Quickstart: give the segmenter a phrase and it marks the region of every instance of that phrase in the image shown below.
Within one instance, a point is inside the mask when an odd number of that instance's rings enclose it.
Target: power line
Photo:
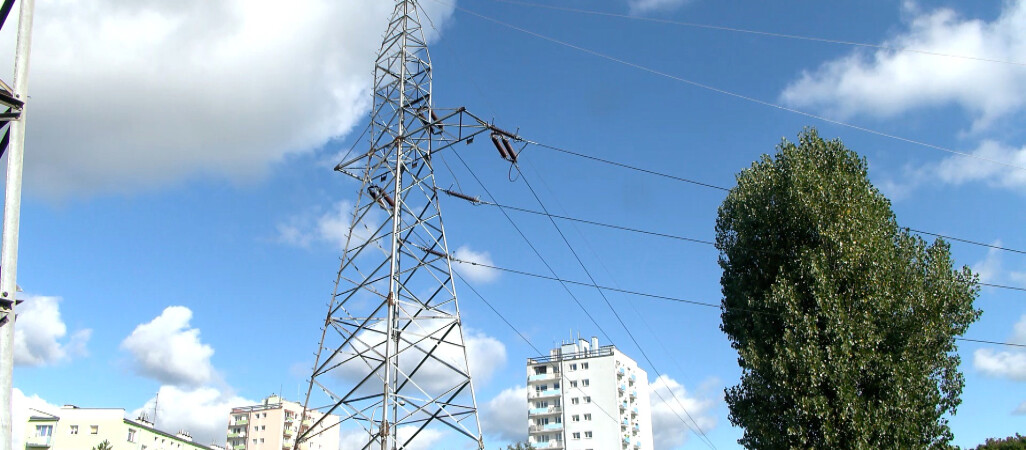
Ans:
[[[526,235],[507,213],[500,208],[500,210],[506,218],[516,230],[521,237],[528,245],[532,249],[536,255],[548,269],[552,275],[552,279],[559,279],[554,270],[537,249],[531,242]],[[564,289],[571,297],[576,304],[585,314],[609,342],[613,343],[612,339],[597,322],[580,301],[573,293],[566,284],[561,283]],[[681,408],[694,423],[695,427],[693,429],[674,409],[674,412],[680,419],[682,423],[693,431],[697,428],[697,434],[704,438],[704,442],[711,448],[716,448],[704,431],[690,415],[678,398],[677,401]],[[454,154],[484,191],[493,202],[497,204],[495,197],[491,193],[466,161],[460,156],[458,152],[452,152]],[[623,323],[618,314],[613,310],[614,314],[630,336],[630,332]],[[541,205],[540,197],[539,199],[531,186],[527,183],[525,178],[525,183],[531,190]],[[639,344],[635,339],[635,344],[638,345],[639,349],[648,361],[648,358]],[[612,309],[611,305],[601,290],[599,290],[608,305]],[[655,366],[649,360],[649,364],[658,375],[659,373]],[[559,232],[558,224],[557,226],[554,221],[553,224]],[[581,263],[583,268],[587,273],[587,268]],[[675,399],[677,395],[671,391]],[[577,257],[576,251],[573,256]],[[559,235],[563,236],[561,230]],[[452,258],[454,261],[459,259]],[[632,340],[635,338],[631,335]],[[566,240],[564,235],[564,241]],[[572,246],[571,251],[573,252]]]
[[[439,3],[449,6],[462,12],[505,27],[603,59],[706,90],[776,109],[818,120],[823,122],[845,127],[871,134],[948,153],[1026,171],[1026,168],[1012,163],[980,156],[929,143],[884,132],[815,114],[782,105],[698,82],[645,66],[532,31],[467,9],[441,0],[433,0]]]
[[[662,375],[658,369],[649,357],[644,349],[627,326],[619,314],[614,308],[603,290],[598,289],[599,294],[603,299],[605,303],[639,351],[658,377]],[[558,225],[550,215],[548,218],[582,269],[593,284],[597,284],[595,279]],[[689,413],[675,393],[671,390],[670,392],[676,400],[678,404],[688,417],[693,423],[699,434],[711,448],[716,448],[698,423]],[[548,214],[547,209],[535,190],[526,177],[519,169],[519,167],[514,166],[521,176],[521,178],[543,211]]]
[[[694,180],[650,169],[643,168],[612,160],[597,157],[577,152],[563,148],[527,139],[522,140],[538,147],[573,156],[594,161],[613,166],[673,180],[701,186],[722,191],[729,192],[730,188]],[[1026,254],[1024,250],[989,244],[980,241],[967,239],[910,228],[906,228],[912,232],[933,236],[972,245],[1021,254]]]
[[[549,276],[522,270],[508,268],[495,265],[461,259],[453,257],[453,261],[482,267],[523,276],[554,281],[562,283],[591,287],[598,289],[666,301],[719,309],[723,308],[722,304],[684,299],[677,297],[595,284],[583,281],[579,281]],[[1026,348],[1025,344],[956,337],[956,340],[1022,348]],[[731,310],[770,315],[779,315],[775,312],[735,307]]]
[[[502,209],[537,215],[574,222],[582,223],[595,226],[629,232],[707,245],[715,246],[716,242],[673,234],[641,229],[591,220],[556,214],[503,204],[478,200],[473,203],[488,206],[492,206]],[[979,285],[993,288],[1026,292],[1026,288],[992,283],[978,282]],[[967,240],[955,239],[960,241],[977,245],[991,247],[990,245]],[[1002,247],[993,246],[994,248],[1021,253],[1021,251]],[[932,233],[923,233],[946,238],[948,237]],[[756,251],[765,252],[765,250],[753,249]],[[917,230],[909,229],[909,231],[920,232]]]
[[[613,17],[617,18],[696,28],[749,34],[779,38],[871,48],[896,52],[903,51],[926,55],[1021,66],[1026,66],[1026,63],[1014,61],[980,57],[978,56],[938,52],[907,47],[892,46],[802,35],[798,35],[765,31],[681,21],[659,18],[646,17],[583,9],[533,3],[511,0],[492,0],[497,2],[546,9],[599,16]]]

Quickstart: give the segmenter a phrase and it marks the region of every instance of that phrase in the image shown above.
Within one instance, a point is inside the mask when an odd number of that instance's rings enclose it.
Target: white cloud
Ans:
[[[261,176],[270,165],[288,155],[311,150],[349,131],[369,109],[372,66],[393,5],[375,0],[300,0],[286,4],[265,0],[187,1],[182,2],[105,0],[88,1],[59,0],[38,3],[34,23],[28,140],[31,151],[26,151],[26,193],[55,197],[103,192],[128,192],[165,186],[196,175],[224,176],[241,183]],[[423,19],[425,32],[432,40],[453,12],[447,3],[421,2],[431,20]],[[0,61],[12,61],[14,23],[7,24],[0,42]]]
[[[997,280],[1001,273],[1002,269],[1002,263],[1000,255],[1001,250],[992,248],[988,250],[985,258],[972,266],[971,271],[978,275],[980,282],[993,283]],[[997,246],[1001,246],[1001,241],[997,240],[992,245]]]
[[[1020,415],[1026,415],[1026,401],[1025,401],[1019,405],[1013,412],[1013,414]]]
[[[984,140],[973,150],[965,152],[977,158],[954,155],[946,157],[938,162],[918,167],[906,167],[900,180],[885,180],[880,187],[890,195],[900,198],[905,197],[914,190],[924,185],[940,183],[958,186],[968,183],[982,183],[990,187],[1026,194],[1026,171],[1014,167],[1026,167],[1026,146],[1017,149],[992,140]]]
[[[714,404],[714,400],[710,398],[701,399],[693,395],[689,396],[683,385],[666,375],[662,375],[650,384],[650,395],[654,448],[664,449],[675,448],[683,444],[689,438],[690,428],[681,422],[682,417],[692,427],[696,426],[688,417],[688,413],[702,430],[707,434],[716,424],[716,420],[711,414],[711,409]]]
[[[428,428],[421,431],[408,446],[402,448],[409,450],[426,450],[438,448],[437,444],[445,437],[445,434],[437,430]],[[363,430],[348,430],[342,432],[339,450],[363,450],[368,440],[368,434]],[[398,438],[401,443],[410,437],[417,427],[405,426],[398,429]]]
[[[223,446],[226,440],[227,424],[229,412],[234,407],[253,405],[259,402],[226,393],[213,387],[185,388],[163,385],[158,392],[157,428],[169,432],[184,430],[191,434],[194,442],[206,445],[213,443]],[[131,412],[129,418],[135,419],[144,413],[152,419],[154,399],[150,399],[147,404]]]
[[[691,2],[693,0],[628,0],[628,3],[630,14],[635,15],[639,15],[654,12],[663,12],[673,10],[683,6]]]
[[[494,373],[505,365],[507,354],[504,344],[498,340],[483,333],[472,330],[463,329],[466,343],[467,363],[464,363],[463,350],[457,345],[461,342],[455,333],[449,334],[433,354],[436,358],[460,370],[466,370],[468,365],[476,387],[484,386],[490,380]],[[418,321],[406,331],[399,351],[410,356],[400,359],[400,369],[405,373],[410,373],[425,353],[432,350],[435,339],[419,340],[424,336],[429,335],[437,337],[441,335],[444,323],[440,321]],[[432,359],[425,363],[412,378],[416,384],[429,393],[451,388],[453,383],[453,371],[443,363]],[[375,331],[362,331],[352,343],[352,347],[347,347],[346,354],[338,355],[339,360],[353,355],[355,349],[363,349],[372,348],[380,354],[384,354],[383,326],[379,324],[372,327]],[[347,381],[359,381],[369,372],[369,368],[361,359],[357,358],[342,364],[335,371]],[[365,384],[359,392],[381,389],[380,385],[373,382],[369,385]],[[416,346],[411,346],[406,339],[416,342],[420,340]],[[379,371],[377,376],[383,379],[383,373]]]
[[[497,270],[487,267],[471,264],[475,263],[489,265],[495,265],[488,252],[484,251],[480,252],[473,250],[468,246],[462,245],[453,253],[453,257],[460,260],[467,261],[466,263],[462,262],[454,261],[453,268],[456,270],[470,281],[481,283],[485,283],[493,281],[498,278],[499,274]]]
[[[12,425],[13,449],[19,449],[24,448],[23,440],[28,420],[32,415],[36,415],[40,412],[55,415],[59,412],[59,407],[49,403],[37,395],[27,396],[18,388],[13,388],[12,395]]]
[[[923,54],[904,50],[879,49],[870,54],[860,51],[822,65],[814,71],[804,73],[781,93],[782,101],[792,106],[818,108],[840,118],[861,114],[877,117],[889,117],[914,109],[953,104],[965,109],[974,119],[974,129],[984,128],[996,119],[1021,111],[1026,102],[1026,73],[1021,66]],[[962,18],[953,10],[944,8],[922,13],[914,7],[908,9],[910,22],[907,30],[881,44],[887,47],[1022,62],[1026,49],[1026,0],[1006,1],[1001,15],[992,22]]]
[[[40,366],[52,364],[77,356],[87,355],[86,345],[91,335],[91,329],[79,330],[72,334],[65,344],[60,341],[67,335],[67,327],[61,317],[59,307],[60,297],[26,295],[21,297],[24,301],[17,309],[17,320],[15,328],[14,349],[14,364],[21,366]]]
[[[188,327],[192,316],[192,310],[183,306],[170,306],[152,321],[139,325],[121,344],[121,348],[130,352],[134,359],[134,368],[139,374],[153,378],[167,384],[182,386],[198,386],[211,381],[215,375],[210,359],[214,352],[213,348],[201,342],[199,336],[201,330]]]
[[[337,250],[344,250],[347,243],[352,246],[363,244],[372,237],[373,230],[380,226],[383,221],[387,219],[381,212],[373,208],[362,217],[353,231],[353,240],[348,240],[354,211],[354,204],[347,200],[336,202],[329,210],[322,212],[315,211],[297,215],[289,218],[287,222],[278,224],[278,241],[286,244],[308,249],[314,244],[326,244]]]
[[[511,388],[507,388],[483,405],[479,413],[484,434],[504,440],[519,442],[527,439],[527,388],[522,386]]]
[[[988,348],[982,348],[974,351],[974,367],[985,375],[993,377],[1006,378],[1018,381],[1026,381],[1026,352],[1020,350],[998,351]],[[1022,315],[1013,328],[1013,333],[1008,342],[1020,344],[1026,344],[1026,315]]]

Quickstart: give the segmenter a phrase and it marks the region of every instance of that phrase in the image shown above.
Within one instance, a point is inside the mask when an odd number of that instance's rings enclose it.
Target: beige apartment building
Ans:
[[[303,405],[286,400],[276,395],[271,395],[258,405],[233,408],[229,416],[227,450],[292,450],[300,432],[312,426],[317,434],[300,445],[300,450],[337,450],[339,446],[338,416],[330,415],[317,425],[317,421],[325,415],[315,411],[308,411],[306,420],[301,420],[303,412]]]
[[[57,416],[32,409],[25,431],[25,450],[90,450],[104,441],[109,442],[113,449],[150,450],[213,450],[218,447],[210,447],[192,442],[192,438],[186,432],[170,433],[156,429],[152,424],[141,419],[131,420],[125,418],[125,410],[121,408],[81,408],[71,405],[66,405],[59,410]]]

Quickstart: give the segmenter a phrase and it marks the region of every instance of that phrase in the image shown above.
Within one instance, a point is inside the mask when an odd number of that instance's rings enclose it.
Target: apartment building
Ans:
[[[613,346],[599,346],[597,337],[592,337],[591,342],[581,338],[552,349],[547,357],[529,358],[527,362],[528,410],[528,434],[530,444],[539,449],[595,450],[615,449],[632,450],[652,448],[652,427],[647,374],[634,361]]]
[[[115,449],[150,450],[212,450],[216,448],[195,443],[187,432],[183,431],[172,433],[159,430],[143,418],[132,420],[125,418],[125,410],[121,408],[81,408],[71,405],[64,405],[56,415],[32,410],[25,431],[25,450],[80,450],[93,448],[106,441]]]
[[[303,405],[286,400],[276,395],[272,395],[263,400],[263,404],[233,408],[229,415],[227,450],[292,450],[301,431],[313,426],[315,435],[301,444],[299,450],[337,450],[339,446],[338,416],[330,415],[318,424],[317,422],[324,415],[316,411],[308,411],[306,419],[302,419]]]

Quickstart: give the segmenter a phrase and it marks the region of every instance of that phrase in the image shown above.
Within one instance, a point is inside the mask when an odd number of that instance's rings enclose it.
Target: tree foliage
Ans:
[[[112,450],[112,446],[108,440],[104,440],[92,449],[93,450]]]
[[[1026,450],[1026,437],[1016,433],[1016,435],[1001,439],[991,438],[987,439],[985,443],[976,447],[975,450]]]
[[[739,384],[725,390],[732,424],[745,428],[739,443],[749,448],[913,448],[946,447],[952,436],[945,417],[956,412],[964,382],[954,341],[981,314],[972,306],[978,290],[976,278],[966,267],[954,271],[948,245],[940,239],[930,245],[907,230],[899,228],[889,202],[867,179],[867,163],[837,140],[823,141],[813,128],[800,133],[798,145],[784,140],[773,157],[766,155],[737,176],[737,186],[731,190],[719,210],[716,227],[722,277],[721,327],[738,353],[742,376]]]

